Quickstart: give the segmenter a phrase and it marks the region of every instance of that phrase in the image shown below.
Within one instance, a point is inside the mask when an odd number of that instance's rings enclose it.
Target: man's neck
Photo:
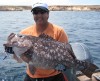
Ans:
[[[41,25],[36,25],[36,28],[37,32],[41,34],[42,33],[43,33],[48,26],[48,22],[46,23],[45,24],[40,26]]]

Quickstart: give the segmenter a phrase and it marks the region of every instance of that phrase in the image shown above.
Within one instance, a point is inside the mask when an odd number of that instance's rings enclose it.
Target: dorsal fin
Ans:
[[[54,40],[52,37],[46,34],[43,33],[39,35],[39,37],[45,40],[50,40],[48,41],[53,40]]]

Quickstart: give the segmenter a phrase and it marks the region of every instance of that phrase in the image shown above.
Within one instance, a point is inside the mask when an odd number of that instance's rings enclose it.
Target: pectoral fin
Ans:
[[[28,65],[30,73],[31,73],[33,76],[36,70],[36,68],[31,64]]]

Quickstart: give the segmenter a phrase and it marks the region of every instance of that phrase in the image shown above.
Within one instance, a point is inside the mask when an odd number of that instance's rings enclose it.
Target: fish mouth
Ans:
[[[30,49],[30,48],[26,46],[24,47],[17,46],[13,46],[10,44],[3,44],[3,45],[5,49],[5,53],[8,49],[8,52],[9,50],[14,54],[19,55],[19,56],[24,53],[29,49]],[[10,50],[10,48],[11,48],[11,49]],[[9,52],[9,53],[10,53],[11,52]]]
[[[22,48],[25,49],[23,48],[28,49],[30,48],[26,46],[23,46],[25,47],[16,45],[7,44],[3,44],[4,47],[10,47],[14,48],[14,47],[22,49]]]
[[[14,46],[11,44],[6,43],[8,44],[4,44],[2,45],[6,48],[7,47],[13,47],[11,48],[15,47],[20,47],[16,45],[16,46],[14,44]]]
[[[12,47],[12,45],[7,43],[8,44],[3,44],[3,46],[8,47]]]

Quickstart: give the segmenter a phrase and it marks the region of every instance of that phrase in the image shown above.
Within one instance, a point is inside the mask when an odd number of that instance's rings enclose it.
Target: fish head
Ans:
[[[26,35],[16,34],[12,33],[8,36],[7,41],[8,42],[4,44],[4,46],[11,47],[24,47],[22,48],[26,47],[30,48],[32,45],[32,43],[28,36]]]
[[[5,44],[2,44],[7,47],[12,47],[15,54],[20,55],[25,52],[32,47],[32,43],[28,35],[23,35],[12,33],[8,36],[7,41]]]

